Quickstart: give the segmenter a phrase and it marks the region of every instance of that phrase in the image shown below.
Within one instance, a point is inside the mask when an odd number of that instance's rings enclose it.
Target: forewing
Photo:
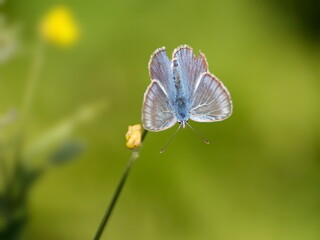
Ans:
[[[231,115],[232,111],[232,104],[229,92],[217,78],[209,72],[203,74],[200,80],[197,85],[195,90],[194,99],[190,113],[190,119],[194,121],[201,122],[206,122],[221,121],[227,118]]]
[[[161,131],[169,128],[173,126],[177,121],[172,107],[168,96],[165,90],[160,82],[154,79],[145,92],[142,113],[142,119],[143,125],[146,130],[153,131]]]
[[[152,55],[149,62],[149,68],[150,78],[153,80],[158,80],[164,88],[166,92],[171,99],[173,99],[174,93],[174,85],[172,71],[171,66],[171,62],[167,56],[166,53],[165,47],[164,47],[157,49]]]
[[[191,97],[193,97],[195,87],[199,79],[202,75],[204,73],[208,71],[208,65],[205,56],[200,52],[198,56],[196,57],[193,52],[192,48],[186,45],[182,45],[174,50],[173,55],[173,59],[177,59],[179,65],[182,73],[182,79],[186,80],[189,86]]]

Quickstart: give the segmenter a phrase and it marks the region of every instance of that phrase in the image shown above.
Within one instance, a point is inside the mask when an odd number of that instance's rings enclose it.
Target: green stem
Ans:
[[[39,77],[43,64],[44,46],[45,48],[44,42],[39,37],[34,47],[34,52],[32,58],[28,75],[27,74],[26,86],[22,104],[21,114],[21,118],[18,130],[18,135],[15,141],[15,149],[13,158],[14,160],[13,170],[11,178],[9,182],[12,186],[9,186],[9,191],[11,192],[15,190],[11,189],[18,183],[15,182],[19,181],[20,170],[22,162],[22,152],[24,141],[25,141],[26,127],[28,123],[32,104],[34,97],[35,89],[39,79]]]
[[[133,164],[135,161],[139,156],[140,147],[139,149],[132,150],[132,153],[125,169],[114,193],[111,201],[109,204],[107,209],[97,231],[95,235],[94,240],[99,240],[102,234],[109,219],[117,201],[125,183],[128,175],[131,169]],[[146,136],[148,131],[144,130],[143,135],[142,133],[141,145]]]
[[[16,142],[16,149],[14,159],[15,159],[14,166],[16,172],[13,174],[16,174],[18,170],[19,164],[21,164],[21,158],[22,158],[21,154],[25,138],[26,128],[28,122],[32,104],[34,97],[35,89],[39,79],[40,72],[43,65],[43,61],[44,49],[45,45],[41,38],[38,39],[34,48],[34,52],[26,82],[26,87],[23,99],[21,113],[21,122],[19,126],[18,135]]]
[[[22,121],[27,121],[34,96],[35,89],[38,81],[41,69],[43,64],[43,59],[44,43],[40,38],[35,46],[35,50],[34,54],[30,68],[30,71],[28,76],[25,94],[23,101],[22,110]],[[25,126],[25,124],[22,125]]]
[[[4,190],[4,193],[7,189],[8,178],[7,171],[7,167],[5,161],[5,160],[1,154],[0,156],[0,162],[1,166],[0,166],[2,174],[1,173],[2,177],[2,179],[3,185],[1,186],[0,184],[0,191],[2,187]],[[2,152],[2,149],[1,150]]]

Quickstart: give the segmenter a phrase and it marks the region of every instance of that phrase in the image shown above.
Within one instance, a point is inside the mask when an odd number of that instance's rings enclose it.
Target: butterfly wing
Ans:
[[[149,131],[161,131],[169,128],[173,126],[177,121],[170,101],[168,95],[166,91],[162,85],[158,80],[153,80],[147,89],[144,96],[143,106],[142,113],[142,122],[145,129]]]
[[[190,114],[190,119],[194,121],[201,122],[208,122],[221,121],[227,118],[231,115],[232,111],[232,104],[229,92],[224,86],[221,81],[216,78],[215,76],[208,72],[201,75],[201,77],[195,87],[194,97]]]
[[[194,90],[197,83],[199,79],[202,75],[203,73],[208,71],[208,65],[205,56],[200,52],[199,56],[196,57],[193,52],[192,48],[186,45],[182,45],[174,50],[173,55],[173,59],[177,59],[178,63],[179,64],[182,76],[182,79],[186,81],[186,83],[189,87],[189,91],[191,95],[190,97],[193,98]]]
[[[165,90],[171,100],[173,100],[174,96],[174,90],[175,92],[173,77],[171,65],[171,62],[167,56],[166,52],[165,47],[164,47],[157,49],[152,55],[149,62],[149,70],[150,78],[153,80],[158,80],[161,84]]]

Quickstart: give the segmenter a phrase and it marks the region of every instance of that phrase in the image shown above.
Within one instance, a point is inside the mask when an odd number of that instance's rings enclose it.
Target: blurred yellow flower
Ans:
[[[126,144],[127,148],[132,149],[134,149],[140,147],[141,141],[141,124],[135,124],[137,125],[130,126],[129,125],[128,130],[126,134],[126,140],[127,140]]]
[[[79,31],[78,26],[69,8],[62,6],[57,6],[52,9],[45,15],[40,23],[40,33],[43,38],[49,42],[56,45],[63,47],[73,45],[79,37]]]

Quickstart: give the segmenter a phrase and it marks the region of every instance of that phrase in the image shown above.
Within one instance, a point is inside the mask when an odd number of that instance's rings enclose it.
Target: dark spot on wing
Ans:
[[[174,59],[173,62],[173,67],[177,67],[178,65],[177,59]]]

